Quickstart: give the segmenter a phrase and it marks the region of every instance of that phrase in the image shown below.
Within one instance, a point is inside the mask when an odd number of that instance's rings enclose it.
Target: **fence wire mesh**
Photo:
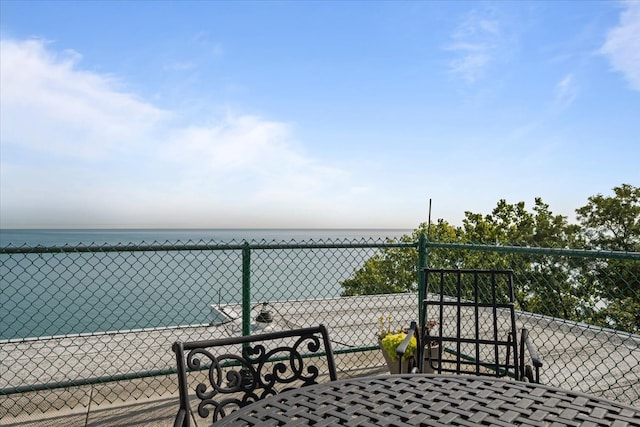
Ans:
[[[514,270],[519,326],[527,326],[543,360],[542,383],[589,392],[636,405],[640,404],[640,254],[428,243],[423,246],[411,240],[370,240],[355,241],[281,242],[179,242],[145,245],[38,247],[7,247],[0,250],[0,417],[94,404],[177,395],[177,381],[171,344],[177,340],[186,341],[321,324],[328,327],[340,377],[382,372],[387,369],[377,341],[380,316],[394,328],[403,328],[418,317],[417,282],[421,250],[423,264],[438,268],[510,268]],[[273,315],[273,323],[254,322],[263,308]]]

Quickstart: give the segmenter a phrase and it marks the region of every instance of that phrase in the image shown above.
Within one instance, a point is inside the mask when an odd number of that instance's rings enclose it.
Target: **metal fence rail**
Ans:
[[[638,405],[640,398],[632,393],[640,387],[640,338],[637,331],[623,332],[609,326],[633,326],[633,319],[623,318],[617,323],[611,321],[616,311],[603,311],[601,306],[622,308],[640,299],[640,254],[449,244],[420,241],[360,241],[285,242],[175,243],[144,245],[37,247],[1,247],[0,251],[0,417],[84,405],[166,395],[177,392],[171,342],[252,332],[261,303],[268,301],[282,327],[327,324],[336,351],[338,368],[342,376],[385,367],[375,339],[380,316],[393,316],[393,324],[401,328],[417,318],[418,296],[414,293],[344,297],[342,284],[374,256],[383,258],[390,250],[410,260],[415,267],[412,276],[416,283],[421,266],[444,267],[443,260],[464,268],[515,267],[521,313],[518,321],[529,328],[545,363],[543,382],[602,395]],[[588,295],[583,291],[590,286],[594,291]]]

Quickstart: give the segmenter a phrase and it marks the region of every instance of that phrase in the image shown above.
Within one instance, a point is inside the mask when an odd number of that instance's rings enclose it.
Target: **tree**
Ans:
[[[612,188],[616,196],[606,197],[600,194],[588,198],[588,204],[576,210],[577,217],[581,224],[584,232],[593,247],[597,249],[617,251],[640,252],[640,188],[625,184]]]
[[[585,287],[592,289],[598,307],[592,311],[590,322],[604,326],[636,333],[640,332],[640,263],[632,260],[610,259],[606,261],[598,260],[590,262],[581,275]],[[588,198],[588,204],[576,210],[577,217],[581,224],[583,232],[589,243],[589,247],[601,250],[633,252],[640,252],[640,188],[627,184],[612,188],[615,196],[604,196],[600,194]]]
[[[390,248],[383,248],[366,261],[363,266],[356,270],[352,277],[341,282],[343,289],[342,296],[364,295],[409,292],[415,292],[417,288],[418,249],[414,247]],[[414,243],[418,241],[420,234],[426,234],[428,227],[429,237],[441,241],[456,241],[456,229],[445,221],[439,220],[430,228],[424,222],[410,235],[401,236],[400,243]],[[433,256],[437,258],[438,254]]]
[[[574,240],[575,228],[569,227],[565,217],[558,215],[554,216],[540,198],[536,198],[534,213],[527,212],[524,202],[510,204],[501,199],[491,214],[483,215],[466,211],[462,227],[454,227],[441,218],[430,227],[424,222],[411,234],[403,236],[400,241],[407,243],[417,242],[421,234],[427,234],[428,241],[444,243],[467,243],[501,245],[511,245],[515,242],[555,241],[554,246],[566,247],[567,242]],[[418,253],[416,248],[383,248],[355,271],[352,277],[342,282],[343,296],[417,291],[417,261]],[[502,269],[511,268],[520,272],[530,270],[531,260],[521,254],[506,255],[481,252],[453,250],[449,248],[428,248],[428,265],[432,268],[471,268]],[[548,298],[542,298],[535,304],[548,308]],[[527,298],[522,294],[519,299],[524,307]],[[526,294],[532,294],[530,288]]]
[[[571,269],[567,264],[567,260],[554,256],[531,254],[525,252],[509,253],[473,252],[467,251],[466,268],[504,269],[513,269],[517,282],[515,296],[518,307],[523,310],[575,320],[579,311],[580,299],[576,297],[578,283],[572,279]],[[578,241],[578,227],[569,225],[565,216],[553,214],[541,198],[536,198],[532,213],[527,211],[525,203],[508,204],[503,198],[490,214],[484,216],[466,211],[463,226],[466,239],[476,243],[506,246],[542,246],[558,248],[567,248],[570,244]]]
[[[433,268],[513,269],[516,280],[516,305],[521,310],[572,320],[581,321],[636,333],[640,331],[640,265],[638,261],[604,255],[598,259],[560,254],[543,254],[533,251],[527,251],[525,247],[576,249],[594,248],[602,250],[640,252],[640,189],[626,184],[614,188],[614,197],[598,195],[589,198],[587,205],[576,210],[580,224],[569,224],[565,216],[553,214],[547,204],[537,197],[530,212],[523,201],[512,205],[501,199],[490,214],[484,215],[467,211],[461,227],[454,227],[441,218],[430,229],[423,223],[410,235],[403,236],[401,240],[406,243],[416,243],[422,233],[428,233],[428,242],[470,244],[492,246],[519,246],[524,249],[504,252],[484,247],[461,250],[457,248],[428,246],[427,265]],[[416,292],[418,252],[415,246],[407,248],[383,248],[354,272],[352,277],[342,282],[344,296],[404,292]]]

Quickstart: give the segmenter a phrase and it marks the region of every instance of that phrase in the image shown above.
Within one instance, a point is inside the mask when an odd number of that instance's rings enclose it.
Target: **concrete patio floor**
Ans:
[[[31,415],[23,414],[16,417],[6,417],[0,420],[0,426],[33,427],[122,427],[130,426],[141,427],[173,427],[174,418],[177,412],[178,396],[167,397],[105,405],[96,405],[84,407],[77,407],[72,410],[67,409],[41,414],[35,414]]]
[[[640,403],[640,336],[621,333],[526,313],[518,313],[518,328],[527,327],[533,336],[544,363],[542,383],[597,395],[636,406]],[[135,400],[120,384],[110,383],[93,385],[91,389],[78,390],[76,395],[71,391],[57,394],[59,400],[53,403],[51,411],[43,413],[37,410],[51,402],[39,395],[14,395],[0,398],[0,426],[50,426],[54,427],[113,426],[172,426],[178,403],[178,396],[170,394],[171,387],[154,382],[148,395],[165,392],[150,398],[145,397],[144,388],[131,388],[140,393]],[[310,323],[321,322],[328,326],[331,336],[335,340],[334,351],[342,349],[344,343],[359,346],[371,345],[371,339],[377,328],[377,317],[393,308],[397,320],[415,318],[415,297],[406,293],[392,296],[376,296],[362,297],[358,304],[337,304],[338,300],[271,303],[272,309],[277,313],[286,313],[282,320],[288,326],[310,326]],[[115,350],[124,352],[128,347],[135,350],[129,359],[155,367],[174,366],[173,353],[169,350],[172,340],[191,338],[187,333],[212,335],[216,328],[210,327],[144,332],[126,334],[80,337],[66,344],[65,348],[86,349],[63,355],[67,363],[54,372],[67,376],[66,369],[81,377],[93,373],[96,366],[83,363],[87,358],[95,362],[98,357],[107,358]],[[38,370],[26,368],[45,364],[45,357],[36,358],[47,345],[54,346],[51,352],[52,365],[62,357],[55,352],[59,343],[52,340],[0,345],[0,385],[9,386],[38,383]],[[336,361],[343,376],[367,375],[373,372],[352,371],[362,359]],[[132,363],[128,369],[141,370],[147,366]],[[174,386],[175,378],[169,374],[164,380]],[[152,359],[140,358],[137,354],[152,354]],[[363,314],[352,307],[369,307]],[[240,312],[239,307],[227,306],[228,311]],[[24,369],[12,371],[9,366],[20,366]],[[379,350],[370,355],[382,359]],[[8,407],[6,398],[11,398],[12,408]],[[65,409],[60,400],[74,409]],[[95,348],[110,349],[98,352]]]
[[[82,403],[77,405],[72,409],[65,408],[58,410],[53,410],[43,413],[37,411],[35,402],[23,400],[23,412],[14,416],[5,416],[0,419],[0,426],[23,427],[165,427],[173,427],[174,419],[178,411],[179,401],[178,394],[165,393],[164,395],[147,398],[132,399],[124,401],[115,399],[114,403],[110,403],[101,398],[93,385],[91,391],[85,391]],[[386,366],[363,369],[355,367],[338,372],[338,379],[353,377],[373,375],[388,374]],[[208,425],[204,419],[198,419],[199,425]],[[39,392],[39,400],[48,400],[42,396],[44,392]],[[381,359],[378,351],[369,352]],[[341,359],[346,362],[345,357]]]

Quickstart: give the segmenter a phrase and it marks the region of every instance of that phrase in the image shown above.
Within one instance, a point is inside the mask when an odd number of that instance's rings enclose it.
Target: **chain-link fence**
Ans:
[[[544,362],[541,381],[562,387],[581,390],[635,404],[640,404],[640,337],[638,333],[640,289],[640,254],[474,246],[398,241],[366,240],[298,243],[239,242],[65,247],[7,247],[0,250],[0,417],[76,406],[177,394],[175,362],[171,347],[172,342],[254,333],[264,330],[323,324],[329,329],[340,377],[385,371],[386,365],[377,344],[378,318],[392,316],[394,327],[406,326],[418,316],[417,278],[420,266],[479,268],[512,268],[515,272],[520,326],[527,326]],[[375,273],[381,282],[407,276],[406,293],[389,294],[367,277],[360,292],[352,292],[362,270],[380,261]],[[272,323],[255,322],[262,310],[270,311]]]

